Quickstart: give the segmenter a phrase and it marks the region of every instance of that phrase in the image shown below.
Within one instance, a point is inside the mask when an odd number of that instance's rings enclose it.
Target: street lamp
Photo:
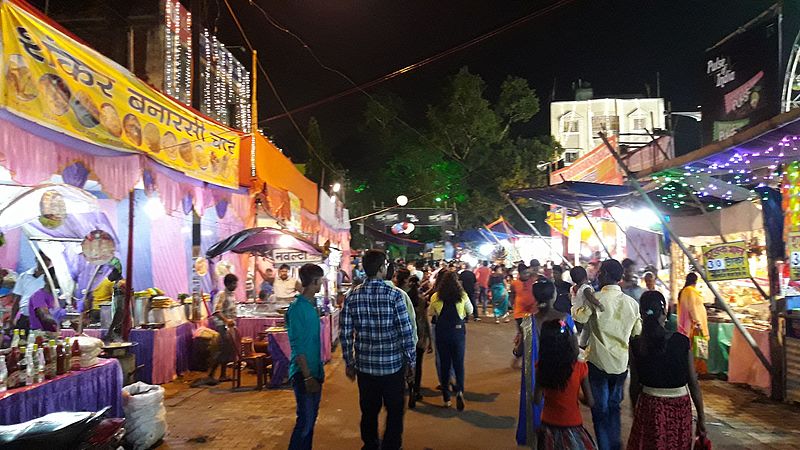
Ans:
[[[403,195],[399,195],[396,200],[398,205],[402,207],[407,205],[409,200],[407,196]]]
[[[332,189],[334,193],[336,193],[340,192],[341,188],[341,184],[338,182],[337,182],[333,184]]]

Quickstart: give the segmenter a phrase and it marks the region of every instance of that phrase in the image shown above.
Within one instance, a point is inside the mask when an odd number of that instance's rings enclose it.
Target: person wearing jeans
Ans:
[[[324,272],[320,266],[313,264],[306,264],[300,268],[299,274],[302,285],[302,291],[290,305],[286,313],[286,326],[291,348],[291,356],[290,375],[296,399],[296,424],[290,440],[289,450],[312,450],[314,428],[321,399],[321,388],[324,378],[324,372],[321,353],[320,321],[316,307],[315,296],[319,291],[324,281]]]
[[[595,295],[593,299],[572,308],[574,320],[580,323],[590,323],[588,346],[589,380],[595,403],[591,409],[598,450],[621,450],[620,405],[624,396],[623,388],[628,368],[629,344],[631,338],[641,333],[642,325],[637,303],[634,299],[623,293],[619,284],[623,276],[623,267],[617,260],[610,259],[603,262],[600,268],[599,278],[602,288]]]
[[[465,371],[464,364],[466,333],[466,322],[473,311],[473,307],[468,297],[459,284],[457,276],[451,272],[447,272],[442,275],[442,279],[437,292],[432,297],[430,307],[437,318],[436,331],[436,345],[441,364],[440,381],[445,408],[449,407],[451,395],[449,384],[449,375],[452,369],[455,374],[455,390],[458,411],[462,411],[465,407],[464,398],[464,379]]]
[[[624,386],[628,371],[618,374],[610,375],[589,362],[589,382],[595,402],[591,410],[594,423],[595,435],[599,449],[621,449],[621,437],[620,406],[624,396]]]
[[[363,259],[364,268],[368,279],[349,294],[343,305],[341,316],[340,340],[346,369],[346,375],[351,381],[358,380],[361,412],[361,436],[365,450],[399,450],[402,446],[405,380],[412,378],[416,361],[416,352],[409,315],[404,297],[400,290],[383,282],[388,266],[385,252],[377,250],[368,250]],[[378,416],[383,406],[387,409],[386,427],[382,444],[378,436]]]

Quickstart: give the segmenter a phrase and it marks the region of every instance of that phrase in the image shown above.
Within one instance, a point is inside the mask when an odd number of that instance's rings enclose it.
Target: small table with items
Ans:
[[[118,361],[114,359],[100,359],[98,363],[92,367],[74,371],[34,385],[10,390],[0,394],[0,425],[9,425],[28,421],[54,412],[67,411],[98,411],[107,406],[111,406],[110,415],[114,417],[124,417],[122,403],[123,374]]]

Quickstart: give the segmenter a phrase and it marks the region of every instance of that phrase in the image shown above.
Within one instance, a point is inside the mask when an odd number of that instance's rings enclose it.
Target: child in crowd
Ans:
[[[573,311],[583,306],[587,301],[595,305],[599,311],[603,311],[603,307],[599,302],[594,295],[594,289],[589,281],[587,272],[582,266],[577,266],[570,269],[570,276],[574,284],[572,291],[573,298],[572,303]],[[586,322],[579,331],[578,344],[580,348],[587,348],[589,336],[590,332],[589,329],[590,325]]]
[[[579,351],[576,338],[570,326],[563,320],[551,320],[541,324],[539,356],[537,367],[534,395],[534,402],[537,404],[544,400],[540,426],[537,432],[538,450],[565,449],[577,450],[594,449],[595,445],[588,431],[584,428],[579,403],[581,399],[589,408],[594,404],[588,378],[588,367],[586,363],[578,360]]]

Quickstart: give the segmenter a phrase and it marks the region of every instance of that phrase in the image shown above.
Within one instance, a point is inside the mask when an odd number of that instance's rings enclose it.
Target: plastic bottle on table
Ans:
[[[36,383],[42,383],[45,379],[45,371],[46,365],[45,352],[45,348],[38,348],[36,355],[37,360],[36,373],[35,379]]]
[[[7,371],[5,356],[0,354],[0,393],[7,391],[8,375],[8,369]]]
[[[30,348],[34,345],[36,332],[33,330],[29,330],[27,336],[27,347]]]
[[[55,348],[56,362],[56,375],[62,375],[69,369],[65,367],[64,343],[62,340],[58,340],[57,344]]]
[[[18,347],[12,347],[8,355],[7,364],[7,384],[8,388],[12,389],[18,386],[19,382],[19,368],[18,363],[20,355],[20,351]]]
[[[81,352],[79,343],[77,338],[73,338],[72,343],[70,355],[71,364],[70,365],[70,371],[79,371],[81,368]]]
[[[35,344],[32,344],[26,348],[25,363],[25,385],[30,386],[34,384],[35,366],[34,358],[33,356],[37,351]]]
[[[18,347],[20,342],[20,330],[18,329],[14,329],[13,331],[13,335],[11,343],[11,348],[16,347]]]
[[[56,364],[57,360],[56,349],[56,345],[55,340],[51,340],[45,344],[44,358],[45,360],[44,373],[45,379],[53,379],[56,375]]]

